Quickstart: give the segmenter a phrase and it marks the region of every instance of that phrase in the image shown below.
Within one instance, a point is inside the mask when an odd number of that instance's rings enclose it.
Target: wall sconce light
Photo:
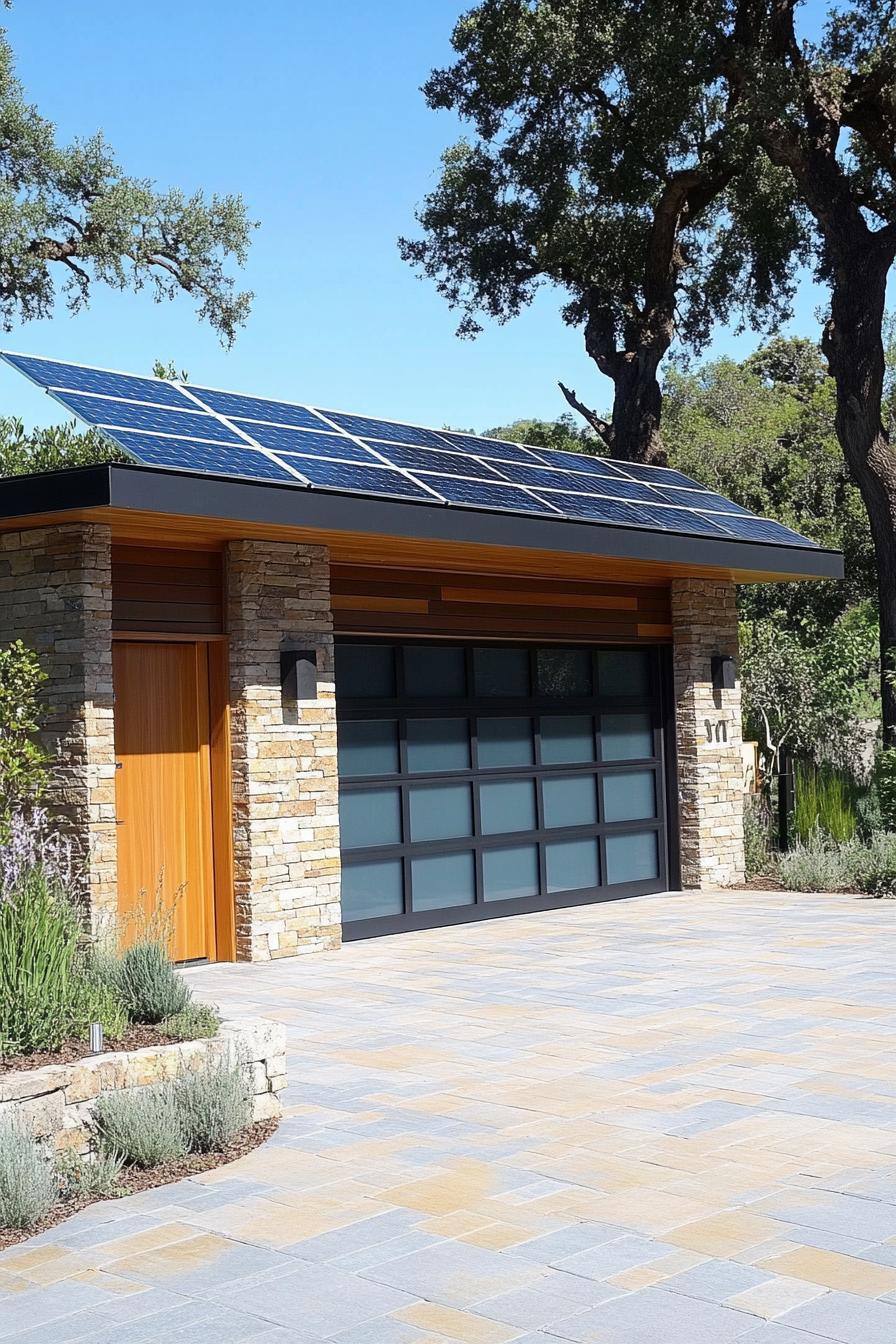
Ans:
[[[281,698],[285,703],[317,700],[317,650],[283,650],[280,655]]]
[[[711,671],[713,690],[735,690],[736,680],[736,672],[734,658],[730,655],[713,655],[711,659]]]

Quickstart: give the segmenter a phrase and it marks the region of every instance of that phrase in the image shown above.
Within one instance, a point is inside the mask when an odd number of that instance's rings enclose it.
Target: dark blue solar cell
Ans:
[[[452,447],[462,452],[498,461],[516,462],[523,464],[543,463],[550,459],[550,454],[544,451],[516,444],[460,432],[444,430],[439,432],[439,437]]]
[[[7,361],[45,388],[58,388],[99,394],[144,402],[183,407],[190,404],[176,385],[163,380],[116,373],[27,356],[3,355]]]
[[[678,485],[699,489],[703,488],[700,484],[678,471],[673,469],[621,461],[618,465],[620,470],[635,478],[657,486],[670,485]]]
[[[548,500],[568,518],[600,522],[609,522],[633,525],[642,524],[642,510],[638,507],[615,499],[561,492],[553,494],[542,494],[542,498]]]
[[[238,444],[245,442],[234,431],[213,416],[195,412],[180,412],[168,409],[64,392],[56,392],[56,398],[88,422],[97,425],[144,430],[175,435],[181,438],[198,438]]]
[[[556,489],[573,492],[592,494],[598,493],[626,500],[642,500],[648,503],[659,503],[656,494],[648,487],[637,482],[624,480],[620,477],[607,477],[590,474],[507,464],[502,466],[502,472],[509,480],[535,488],[540,492]]]
[[[664,501],[677,506],[732,514],[752,516],[751,511],[719,494],[706,490],[695,490],[676,487],[663,489],[655,485],[652,490]]]
[[[503,480],[502,473],[487,465],[474,462],[467,455],[413,446],[371,442],[370,447],[376,449],[394,465],[408,469],[464,475],[473,474],[489,479]]]
[[[435,504],[440,502],[435,496],[407,477],[386,467],[379,468],[307,458],[301,459],[293,457],[287,460],[311,480],[314,485],[349,491],[357,494],[382,495],[427,500]]]
[[[428,483],[453,504],[464,504],[502,511],[548,514],[556,515],[555,510],[526,492],[509,484],[505,486],[496,481],[467,479],[453,476],[420,474],[420,478]]]
[[[297,453],[341,460],[355,461],[371,464],[376,460],[373,455],[346,436],[335,433],[320,433],[237,420],[232,422],[258,443],[267,448],[287,454]]]
[[[141,462],[152,465],[261,480],[276,480],[299,485],[303,484],[284,467],[247,445],[244,450],[227,444],[210,444],[121,430],[103,430],[104,434],[131,453]]]
[[[728,537],[738,540],[759,541],[806,548],[815,548],[815,543],[786,527],[773,521],[753,516],[713,515]]]
[[[639,506],[639,512],[643,514],[644,525],[657,527],[665,530],[697,535],[723,537],[727,535],[722,518],[717,522],[707,514],[689,509],[659,507]]]
[[[591,475],[619,479],[623,474],[605,459],[584,454],[553,450],[542,450],[542,455],[546,464],[555,467],[586,473]]]
[[[322,415],[348,433],[369,439],[380,439],[395,443],[438,448],[446,447],[439,436],[434,430],[340,412],[320,411]]]
[[[212,410],[229,418],[248,419],[294,427],[320,430],[328,428],[319,417],[305,407],[267,399],[191,386],[190,391]]]

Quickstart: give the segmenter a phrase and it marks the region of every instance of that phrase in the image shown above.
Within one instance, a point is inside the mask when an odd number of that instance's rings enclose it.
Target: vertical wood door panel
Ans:
[[[203,644],[122,642],[114,646],[116,786],[119,910],[125,917],[142,904],[149,914],[160,891],[165,911],[173,912],[171,956],[178,961],[214,956],[213,883],[207,650]]]

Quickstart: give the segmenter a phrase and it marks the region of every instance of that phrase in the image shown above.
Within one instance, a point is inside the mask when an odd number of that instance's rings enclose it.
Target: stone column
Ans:
[[[680,803],[680,833],[682,884],[686,888],[707,885],[730,885],[743,879],[744,871],[743,817],[744,801],[740,689],[714,691],[710,664],[713,654],[737,656],[738,642],[735,584],[723,580],[681,579],[672,581],[671,598],[674,640],[674,684],[676,707],[676,733]]]
[[[227,607],[230,661],[237,959],[261,961],[340,945],[341,936],[334,662],[328,552],[325,547],[245,540],[227,544]],[[280,653],[289,649],[313,649],[317,651],[318,698],[284,708],[280,687]]]
[[[117,912],[116,871],[115,778],[112,665],[111,580],[111,531],[107,525],[74,523],[0,535],[0,641],[5,645],[18,638],[37,652],[48,678],[44,691],[46,716],[42,739],[54,762],[46,804],[52,815],[60,819],[84,874],[84,894],[95,928]]]

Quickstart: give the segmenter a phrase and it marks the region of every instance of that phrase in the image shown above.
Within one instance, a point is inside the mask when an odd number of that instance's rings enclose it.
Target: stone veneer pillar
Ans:
[[[712,684],[711,657],[717,654],[736,656],[739,649],[735,584],[724,580],[674,579],[671,590],[677,755],[680,798],[680,838],[682,883],[685,888],[707,885],[732,885],[744,877],[743,809],[744,801],[740,689],[715,691]]]
[[[116,874],[115,773],[112,668],[111,575],[111,530],[104,524],[69,524],[0,534],[0,643],[5,645],[18,638],[37,652],[48,679],[43,690],[47,713],[41,739],[54,761],[46,804],[52,814],[61,819],[77,860],[83,865],[85,899],[95,928],[117,911]]]
[[[230,647],[231,726],[234,815],[234,873],[237,959],[259,961],[339,946],[341,934],[334,662],[328,550],[322,546],[245,540],[227,544],[227,606]],[[283,708],[280,687],[280,654],[282,650],[311,648],[317,651],[318,699]]]

